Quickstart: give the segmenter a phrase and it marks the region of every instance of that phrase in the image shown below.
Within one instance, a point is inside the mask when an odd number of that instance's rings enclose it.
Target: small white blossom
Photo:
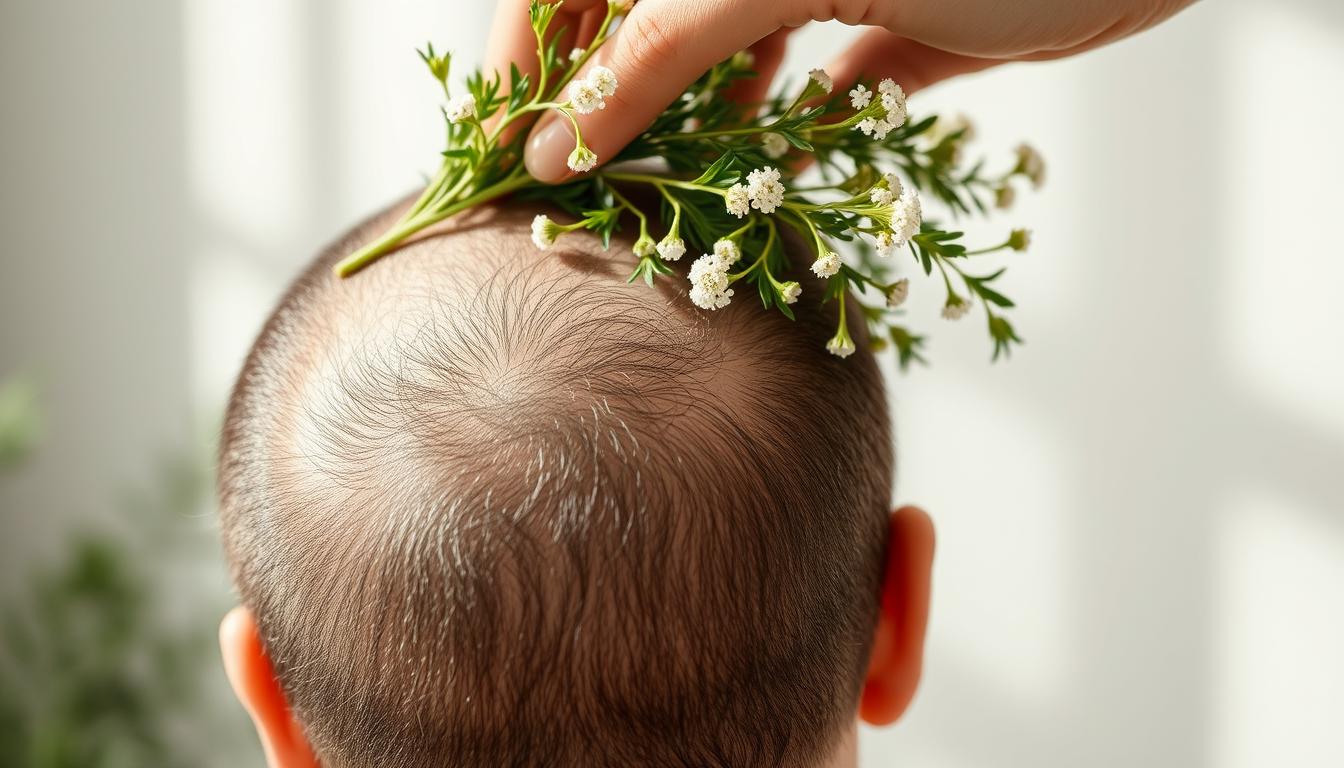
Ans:
[[[750,211],[750,200],[747,187],[742,184],[738,183],[729,188],[725,195],[725,204],[727,212],[739,218],[744,216]]]
[[[715,242],[713,249],[714,255],[721,259],[729,266],[734,264],[741,259],[741,252],[739,247],[736,242],[725,238]]]
[[[888,77],[879,83],[879,91],[882,104],[887,113],[887,122],[891,124],[893,129],[898,128],[905,123],[908,115],[906,97],[902,88]]]
[[[874,140],[879,141],[884,141],[890,131],[898,127],[886,119],[876,121],[871,135]]]
[[[837,253],[828,251],[821,254],[811,266],[811,270],[818,278],[828,278],[838,273],[841,266],[841,260]]]
[[[688,277],[692,286],[689,296],[693,303],[704,309],[716,310],[728,305],[734,292],[729,286],[728,270],[730,265],[716,255],[706,254],[697,259],[692,265]]]
[[[653,255],[656,251],[656,245],[652,238],[646,235],[641,235],[634,244],[632,248],[634,255],[642,259]]]
[[[789,149],[789,144],[785,137],[780,134],[772,132],[767,132],[762,135],[762,145],[764,154],[771,159],[778,159],[787,153]]]
[[[532,241],[539,250],[546,250],[552,245],[561,232],[558,226],[547,216],[539,213],[532,221],[531,232]]]
[[[902,247],[919,233],[922,221],[922,203],[917,191],[911,187],[906,189],[894,206],[892,226],[892,232],[895,237],[895,247]]]
[[[588,82],[598,89],[603,97],[610,97],[616,92],[618,85],[617,78],[614,72],[607,67],[598,65],[593,67],[589,72],[587,76]]]
[[[582,145],[576,147],[568,157],[567,162],[568,167],[575,172],[584,173],[592,170],[597,165],[598,159],[597,155],[587,147]]]
[[[830,94],[834,87],[834,82],[830,75],[824,70],[816,67],[808,72],[809,78],[821,86],[825,93]]]
[[[780,290],[783,301],[787,304],[795,304],[801,295],[801,285],[793,280],[784,284]]]
[[[571,104],[575,112],[586,115],[601,109],[605,109],[605,104],[601,90],[589,80],[575,80],[570,83],[568,90]]]
[[[879,120],[871,117],[868,117],[861,120],[854,126],[854,130],[860,131],[866,136],[872,136]]]
[[[883,187],[874,187],[870,192],[870,200],[874,205],[886,207],[894,204],[896,197],[891,190]]]
[[[903,183],[898,175],[893,172],[885,172],[883,178],[893,195],[898,196],[902,194],[903,188]]]
[[[585,52],[585,49],[580,47],[575,47],[570,52],[568,56],[569,61],[575,62],[582,58]]]
[[[476,113],[476,103],[474,97],[468,93],[449,100],[445,113],[450,123],[456,124],[475,117]]]
[[[899,246],[893,233],[889,231],[882,231],[875,237],[875,247],[877,255],[884,258],[889,258],[895,253]]]
[[[856,110],[860,110],[866,108],[871,103],[872,93],[863,84],[857,84],[849,93],[851,100],[851,106]]]
[[[1032,182],[1033,188],[1040,188],[1044,182],[1045,168],[1043,157],[1030,145],[1023,143],[1016,148],[1018,161],[1016,170],[1028,178]]]
[[[747,183],[747,193],[752,206],[763,213],[769,214],[774,212],[784,201],[785,189],[780,180],[780,172],[773,167],[767,166],[752,171],[748,174]]]
[[[846,358],[855,352],[855,346],[853,342],[847,335],[838,335],[827,342],[826,349],[832,354],[842,358]]]
[[[960,319],[968,314],[971,308],[969,300],[962,299],[954,296],[955,303],[950,302],[944,305],[941,313],[943,318],[948,320],[955,321]]]
[[[887,305],[891,308],[896,308],[902,305],[908,297],[909,291],[909,279],[903,278],[893,283],[887,294]]]
[[[687,250],[684,242],[680,237],[675,237],[669,233],[664,239],[657,244],[657,251],[662,259],[670,262],[679,260]]]

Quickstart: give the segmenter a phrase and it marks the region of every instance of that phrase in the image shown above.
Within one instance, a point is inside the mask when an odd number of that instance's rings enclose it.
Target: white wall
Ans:
[[[931,294],[913,297],[933,337],[933,367],[892,379],[901,452],[898,498],[928,505],[941,528],[934,620],[924,692],[902,725],[863,736],[866,766],[1309,766],[1344,765],[1344,488],[1337,477],[1344,454],[1344,249],[1338,243],[1344,152],[1337,140],[1344,115],[1344,7],[1334,0],[1202,3],[1151,34],[1068,62],[1016,66],[964,79],[915,97],[914,110],[959,109],[976,116],[986,151],[1029,138],[1048,154],[1050,183],[1000,223],[1032,226],[1037,245],[1008,272],[1025,346],[1010,364],[989,366],[982,325],[934,320]],[[214,413],[263,315],[296,267],[356,218],[416,185],[440,147],[434,95],[411,48],[431,37],[469,63],[480,59],[489,5],[445,0],[377,3],[290,1],[81,3],[8,0],[0,7],[0,224],[0,373],[27,364],[48,377],[52,429],[46,449],[23,480],[0,488],[4,574],[48,552],[57,530],[94,512],[109,483],[145,470],[151,451],[190,439],[193,416]],[[795,72],[823,61],[851,31],[838,27],[807,32],[789,60]]]

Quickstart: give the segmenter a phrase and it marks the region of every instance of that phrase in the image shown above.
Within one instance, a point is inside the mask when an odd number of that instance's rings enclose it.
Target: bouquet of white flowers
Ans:
[[[904,91],[891,79],[838,94],[828,73],[814,69],[799,92],[746,106],[723,97],[726,88],[754,74],[751,56],[743,52],[709,70],[616,157],[595,172],[599,158],[584,142],[581,117],[603,108],[618,88],[618,73],[588,61],[608,38],[628,3],[614,0],[590,45],[562,54],[550,27],[559,4],[531,3],[531,25],[537,38],[539,68],[535,83],[513,66],[505,88],[504,75],[473,73],[458,96],[449,87],[450,58],[429,47],[420,54],[444,92],[447,143],[441,167],[418,200],[390,230],[334,267],[339,276],[349,276],[419,231],[457,213],[505,195],[538,192],[574,217],[564,224],[539,214],[533,222],[533,241],[544,250],[565,233],[583,229],[597,233],[607,244],[627,213],[639,224],[631,280],[675,275],[670,265],[692,248],[704,254],[689,267],[690,300],[708,311],[728,305],[741,285],[754,285],[764,307],[790,316],[802,290],[798,282],[783,279],[790,267],[780,229],[788,226],[811,244],[811,271],[826,281],[826,300],[857,296],[875,345],[892,345],[903,368],[920,357],[924,340],[902,324],[902,306],[910,290],[908,278],[896,278],[892,257],[905,250],[927,277],[937,271],[945,290],[942,316],[953,321],[966,315],[977,301],[984,309],[996,359],[1020,340],[1003,312],[1014,304],[992,286],[1005,269],[972,275],[973,256],[1027,249],[1030,232],[1016,228],[999,244],[969,250],[958,231],[948,231],[925,217],[922,195],[932,196],[953,218],[1011,206],[1019,179],[1039,188],[1045,171],[1039,154],[1024,144],[1003,173],[989,174],[983,161],[963,169],[962,154],[974,131],[965,117],[909,120]],[[548,109],[571,121],[576,143],[567,163],[579,176],[558,186],[545,185],[528,176],[523,161],[524,128]],[[836,332],[826,348],[842,358],[855,350],[843,299]],[[630,200],[632,188],[649,189],[659,210],[645,210]],[[660,157],[666,166],[655,172],[631,169],[625,161]],[[799,185],[799,168],[815,160],[815,184]],[[848,260],[836,252],[841,242],[850,245]],[[665,223],[655,240],[654,222]]]

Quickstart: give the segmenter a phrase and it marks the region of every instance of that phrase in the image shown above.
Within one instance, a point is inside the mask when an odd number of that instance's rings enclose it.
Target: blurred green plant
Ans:
[[[39,410],[37,385],[33,377],[21,374],[13,374],[0,381],[0,471],[15,466],[31,451],[38,441],[42,430],[42,421]]]
[[[157,481],[148,489],[123,496],[113,517],[127,527],[75,533],[60,559],[44,564],[0,611],[0,765],[10,768],[193,768],[209,765],[259,764],[255,745],[239,709],[224,695],[209,695],[221,691],[222,675],[214,648],[214,623],[226,605],[227,591],[222,585],[213,597],[199,589],[188,595],[186,609],[174,612],[174,592],[181,593],[184,571],[212,563],[199,557],[212,538],[204,507],[209,475],[204,462],[189,452],[163,464]],[[36,415],[34,391],[26,386],[6,389],[5,406],[24,417],[3,422],[16,427],[0,436],[10,468],[31,448]]]
[[[12,606],[3,619],[8,660],[0,666],[0,748],[8,765],[32,768],[85,768],[91,766],[196,766],[164,732],[162,713],[193,703],[194,662],[199,660],[199,641],[186,634],[161,633],[152,609],[152,591],[143,574],[137,573],[122,544],[110,536],[84,536],[75,541],[66,563],[35,578],[23,606]]]

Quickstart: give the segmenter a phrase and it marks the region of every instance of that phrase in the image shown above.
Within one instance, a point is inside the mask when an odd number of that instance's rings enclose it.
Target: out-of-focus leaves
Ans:
[[[16,465],[29,454],[40,438],[42,427],[42,421],[38,401],[38,388],[32,377],[23,375],[13,375],[0,381],[0,470]]]

